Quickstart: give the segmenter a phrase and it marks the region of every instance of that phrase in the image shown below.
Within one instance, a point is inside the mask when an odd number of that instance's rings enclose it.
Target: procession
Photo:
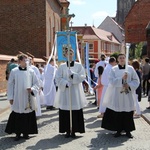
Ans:
[[[5,128],[5,132],[12,135],[14,142],[19,141],[32,139],[34,135],[38,136],[39,129],[38,128],[38,122],[43,114],[42,112],[45,108],[45,112],[57,110],[58,111],[59,125],[57,133],[65,137],[60,138],[69,138],[74,139],[79,138],[81,133],[84,139],[85,127],[84,108],[89,105],[93,105],[96,112],[101,114],[94,117],[101,120],[101,126],[99,123],[99,128],[103,128],[112,131],[110,137],[118,138],[122,136],[131,139],[135,137],[130,133],[135,130],[134,117],[141,117],[140,105],[138,96],[143,92],[139,94],[137,90],[141,83],[141,78],[138,74],[140,67],[139,61],[135,60],[132,62],[132,66],[127,63],[127,55],[123,54],[119,54],[117,59],[118,63],[116,61],[115,57],[110,57],[109,62],[105,61],[105,54],[101,55],[102,60],[95,64],[95,70],[97,67],[98,78],[94,86],[88,84],[88,92],[84,92],[84,83],[87,78],[86,71],[80,63],[73,60],[74,56],[74,52],[73,49],[66,47],[63,52],[63,54],[68,60],[60,65],[56,65],[54,60],[52,57],[44,68],[33,66],[31,64],[31,60],[26,54],[18,54],[18,64],[11,71],[8,78],[7,98],[10,103],[12,112],[9,117]],[[86,96],[88,94],[96,98],[96,104],[90,104]],[[93,92],[90,91],[92,87]],[[70,87],[70,93],[68,92]],[[102,90],[96,90],[102,88]],[[148,107],[144,109],[150,109]],[[93,79],[90,80],[94,82]]]
[[[64,1],[59,0],[53,5],[47,1],[46,5],[46,17],[52,14],[48,14],[49,5],[54,9],[54,24],[53,31],[47,26],[47,22],[51,23],[51,21],[46,20],[46,32],[38,32],[34,38],[36,42],[33,44],[32,35],[28,35],[29,42],[24,41],[27,47],[21,50],[21,37],[18,41],[18,48],[12,46],[10,52],[5,50],[0,53],[1,74],[2,78],[0,82],[1,87],[0,92],[0,122],[0,138],[0,149],[66,149],[70,150],[77,149],[89,149],[93,150],[104,149],[138,149],[145,150],[150,149],[149,136],[150,138],[150,130],[149,126],[150,122],[149,115],[150,111],[150,74],[149,31],[150,22],[146,23],[146,28],[145,37],[140,36],[134,39],[134,34],[130,33],[127,22],[129,18],[124,18],[125,23],[117,22],[110,28],[116,27],[120,29],[121,37],[117,32],[104,29],[108,20],[110,24],[116,22],[107,17],[99,27],[91,26],[73,26],[69,26],[71,18],[75,18],[75,14],[69,14],[69,9],[65,6],[69,7],[70,2],[66,0]],[[62,28],[59,30],[59,24],[56,20],[58,19],[56,6],[62,8],[61,21]],[[132,9],[142,2],[137,1],[132,4],[131,10],[127,13],[132,13]],[[125,37],[122,33],[123,27],[125,30]],[[121,4],[117,1],[118,10]],[[5,46],[0,43],[0,49]],[[45,40],[45,44],[40,45],[43,41]],[[39,24],[38,29],[42,31]],[[41,37],[42,33],[44,33],[43,39]],[[147,43],[142,41],[147,39]],[[46,41],[44,38],[46,34]],[[66,11],[63,11],[64,7]]]

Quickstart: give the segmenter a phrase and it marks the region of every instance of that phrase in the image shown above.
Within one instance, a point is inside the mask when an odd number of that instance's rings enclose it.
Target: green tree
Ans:
[[[136,44],[135,53],[135,57],[136,59],[140,58],[142,50],[143,44],[141,41],[140,43]]]
[[[116,61],[119,54],[119,52],[114,52],[114,53],[109,56],[111,57],[115,57],[116,59]]]

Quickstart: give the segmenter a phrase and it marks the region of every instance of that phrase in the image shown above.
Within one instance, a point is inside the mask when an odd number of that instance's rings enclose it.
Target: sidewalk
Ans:
[[[0,114],[6,111],[6,110],[10,108],[9,100],[8,102],[7,99],[6,93],[0,93]]]
[[[139,101],[140,109],[141,107],[142,116],[150,125],[150,109],[147,109],[145,108],[149,106],[148,97],[143,97],[141,101],[140,103]]]

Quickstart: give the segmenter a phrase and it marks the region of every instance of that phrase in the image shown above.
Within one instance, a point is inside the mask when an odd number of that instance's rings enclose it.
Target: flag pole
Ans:
[[[72,104],[71,91],[71,86],[69,86],[69,95],[70,109],[70,131],[72,134]],[[68,29],[67,33],[67,37],[68,47],[68,65],[70,71],[70,32]],[[69,79],[70,81],[70,78]]]
[[[67,22],[65,23],[67,23],[66,27],[67,33],[67,41],[68,45],[67,43],[68,53],[68,67],[70,71],[70,48],[71,50],[70,41],[70,35],[69,24],[69,20],[71,17],[75,17],[75,15],[74,14],[70,15],[69,14],[69,10],[67,7],[66,11],[66,15],[63,16],[67,18]],[[71,92],[71,88],[69,85],[69,98],[70,112],[70,131],[72,134],[72,105]]]

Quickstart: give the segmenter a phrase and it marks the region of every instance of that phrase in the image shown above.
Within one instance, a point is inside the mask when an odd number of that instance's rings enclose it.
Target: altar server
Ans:
[[[69,60],[71,61],[69,63],[68,61],[60,65],[56,73],[56,83],[58,86],[58,91],[56,95],[55,106],[55,107],[59,108],[59,132],[62,133],[66,133],[65,137],[67,138],[71,136],[71,137],[75,138],[76,137],[75,132],[84,133],[85,131],[83,113],[83,107],[87,105],[86,101],[85,96],[83,89],[82,83],[83,81],[86,77],[85,72],[83,67],[80,63],[76,62],[73,60],[74,52],[71,48],[69,53],[68,49],[68,48],[65,48],[63,52],[64,55],[67,59],[69,54]],[[71,119],[72,117],[72,130],[70,127],[70,109],[72,113]],[[70,97],[69,94],[69,87],[70,89]],[[70,69],[69,66],[68,68],[69,64],[70,63]],[[71,103],[71,108],[70,106]]]
[[[135,109],[135,105],[134,104],[135,100],[134,93],[137,88],[139,85],[139,79],[136,72],[135,71],[132,66],[128,65],[126,66],[127,68],[126,72],[125,70],[125,58],[126,58],[124,54],[119,54],[118,56],[118,60],[119,64],[113,67],[110,72],[109,77],[109,83],[104,99],[104,103],[107,108],[102,121],[102,128],[109,129],[107,130],[117,131],[115,135],[115,137],[119,137],[120,136],[122,131],[125,131],[128,138],[133,138],[132,134],[130,132],[134,130],[135,130],[135,126],[133,118],[133,114]]]
[[[9,134],[13,133],[17,134],[16,135],[15,139],[16,141],[20,139],[21,134],[23,134],[23,138],[27,139],[29,138],[29,134],[36,134],[38,133],[37,126],[35,111],[36,108],[34,104],[34,96],[37,94],[38,90],[38,80],[33,70],[29,68],[28,72],[27,73],[26,60],[27,56],[23,54],[19,54],[18,57],[19,66],[13,69],[10,74],[8,82],[7,97],[11,105],[12,111],[9,117],[6,127],[5,132]],[[28,76],[29,78],[26,77]]]

